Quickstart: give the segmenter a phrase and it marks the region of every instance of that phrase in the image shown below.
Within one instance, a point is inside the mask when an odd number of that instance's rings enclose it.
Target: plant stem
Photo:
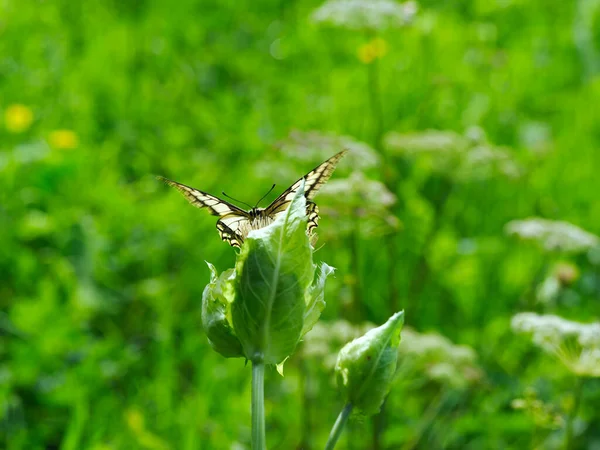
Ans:
[[[309,364],[304,353],[303,353],[300,360],[300,390],[302,397],[302,415],[301,438],[300,444],[298,448],[309,450],[312,448],[311,441],[311,436],[312,424],[311,415],[312,401],[311,376]]]
[[[339,415],[331,431],[326,445],[325,450],[333,450],[341,434],[351,412],[352,408],[352,404],[348,403],[342,410]]]
[[[351,309],[348,314],[348,318],[352,323],[357,323],[361,320],[363,316],[361,296],[361,289],[360,252],[360,229],[359,212],[355,209],[353,216],[353,228],[350,237],[350,261],[353,278],[354,278],[352,286],[352,298]]]
[[[564,446],[565,450],[568,450],[572,448],[573,438],[573,423],[577,415],[578,411],[581,401],[583,389],[584,378],[579,376],[576,379],[574,390],[573,392],[574,402],[573,406],[567,418],[565,426],[565,441]]]
[[[381,406],[379,413],[374,415],[372,421],[372,450],[379,450],[382,448],[381,441],[381,437],[385,428],[386,411],[386,407],[387,399],[385,399]]]
[[[384,130],[384,118],[379,80],[379,67],[378,60],[376,59],[367,65],[368,89],[370,108],[371,106],[371,112],[373,116],[375,127],[373,139],[373,145],[377,150],[381,151],[381,141]]]
[[[266,450],[265,425],[264,402],[264,371],[265,367],[263,361],[254,361],[252,364],[252,394],[251,398],[252,406],[252,450]]]

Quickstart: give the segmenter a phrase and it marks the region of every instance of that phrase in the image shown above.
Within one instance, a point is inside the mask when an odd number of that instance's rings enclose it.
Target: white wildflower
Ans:
[[[487,145],[478,145],[466,152],[462,161],[458,169],[457,175],[465,179],[484,179],[489,178],[496,173],[500,174],[509,178],[518,178],[521,174],[521,169],[513,160],[507,150],[500,147],[494,147]]]
[[[545,251],[559,251],[571,253],[579,253],[584,252],[596,247],[600,244],[600,239],[596,236],[570,223],[562,221],[556,221],[539,218],[531,218],[523,220],[515,220],[508,223],[505,227],[506,234],[515,235],[522,239],[537,242]]]
[[[392,0],[328,0],[312,13],[312,20],[317,23],[323,23],[354,30],[382,30],[390,28],[398,28],[403,26],[410,22],[414,17],[417,11],[417,4],[413,1],[409,1],[403,4],[400,4]]]
[[[406,326],[402,333],[402,339],[399,347],[401,370],[413,371],[420,376],[426,375],[430,380],[451,385],[455,387],[464,387],[480,379],[482,375],[476,363],[477,356],[474,350],[470,347],[462,345],[456,345],[443,336],[433,333],[419,333]]]
[[[600,377],[600,322],[589,323],[589,324],[571,321],[555,315],[539,315],[535,313],[519,313],[512,318],[511,325],[515,332],[531,335],[534,344],[556,357],[572,372],[580,376]]]
[[[451,131],[430,130],[403,134],[394,132],[386,134],[385,141],[385,146],[393,152],[411,158],[417,158],[428,163],[432,170],[439,173],[443,173],[459,181],[475,181],[489,179],[496,174],[510,178],[516,178],[521,175],[522,169],[512,157],[506,148],[491,145],[487,143],[484,130],[477,127],[471,127],[465,131],[464,135]]]
[[[355,206],[367,207],[370,205],[376,205],[382,207],[388,207],[392,205],[396,202],[396,196],[387,189],[384,184],[378,181],[367,179],[362,172],[355,171],[346,179],[333,179],[320,190],[323,197],[329,196],[333,196]]]
[[[384,235],[398,229],[401,222],[388,210],[396,201],[396,196],[381,182],[369,179],[361,172],[353,172],[349,177],[330,180],[321,190],[319,197],[320,208],[325,216],[336,217],[336,226],[330,229],[339,237],[357,231],[364,237],[370,237]]]
[[[387,134],[385,138],[385,146],[404,154],[411,155],[425,154],[434,155],[443,152],[451,153],[463,150],[467,148],[469,143],[467,139],[456,132],[439,130],[427,130],[423,132],[401,133],[392,132]]]
[[[380,156],[371,146],[350,136],[319,132],[320,131],[305,131],[293,130],[287,138],[279,143],[278,147],[284,154],[287,159],[299,161],[311,161],[309,162],[321,161],[344,149],[350,150],[345,158],[347,167],[351,167],[358,171],[380,166]]]

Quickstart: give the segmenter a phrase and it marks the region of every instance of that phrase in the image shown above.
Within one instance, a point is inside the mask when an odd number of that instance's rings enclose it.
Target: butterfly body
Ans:
[[[213,195],[159,176],[164,182],[180,191],[194,206],[207,209],[211,214],[219,217],[216,226],[222,239],[234,247],[240,247],[250,231],[260,229],[273,223],[280,214],[284,214],[304,179],[305,181],[305,195],[307,202],[307,231],[309,235],[318,225],[318,207],[312,200],[321,186],[329,179],[339,161],[348,150],[343,150],[327,160],[298,180],[281,194],[266,208],[254,207],[246,211],[232,204]]]
[[[248,221],[240,226],[240,234],[245,238],[250,231],[259,229],[267,226],[274,222],[275,218],[266,214],[265,213],[266,208],[253,208],[247,212],[249,217]]]

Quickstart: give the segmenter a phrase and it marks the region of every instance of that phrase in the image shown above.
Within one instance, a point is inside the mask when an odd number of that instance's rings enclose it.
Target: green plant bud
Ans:
[[[283,363],[291,354],[300,340],[315,324],[325,306],[324,295],[325,280],[335,270],[323,262],[318,269],[312,259],[312,249],[307,232],[306,202],[303,183],[296,193],[286,211],[278,216],[272,224],[249,233],[236,260],[236,268],[228,270],[219,275],[210,263],[211,280],[203,292],[203,326],[211,344],[216,351],[227,357],[245,357],[250,361],[278,365],[278,370],[282,373]]]
[[[232,323],[247,358],[253,361],[262,361],[267,364],[276,364],[282,362],[292,353],[303,334],[311,328],[324,306],[322,293],[325,279],[332,270],[328,265],[322,265],[319,278],[313,283],[315,268],[312,259],[312,250],[306,230],[306,202],[303,184],[296,194],[287,210],[268,226],[250,232],[236,261],[235,300],[232,304]]]
[[[205,288],[203,292],[202,305],[202,323],[204,330],[213,349],[225,357],[243,357],[244,355],[241,344],[234,331],[231,325],[230,312],[231,306],[234,296],[234,292],[232,282],[235,276],[234,268],[227,270],[219,276],[213,264],[207,263],[211,272],[211,279],[209,283]]]
[[[338,386],[342,391],[346,401],[351,404],[356,413],[368,416],[377,413],[390,389],[396,366],[400,333],[404,319],[404,311],[393,314],[385,324],[368,332],[363,336],[352,341],[344,346],[339,354],[335,369]]]

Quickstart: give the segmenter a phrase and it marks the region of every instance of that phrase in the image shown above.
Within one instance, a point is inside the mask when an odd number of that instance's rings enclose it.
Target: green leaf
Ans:
[[[306,298],[306,309],[304,317],[304,325],[302,331],[302,336],[312,329],[319,318],[321,313],[325,307],[324,292],[325,283],[328,276],[336,270],[325,263],[321,263],[319,275],[314,281],[307,293]]]
[[[229,319],[230,313],[230,307],[234,293],[232,283],[235,273],[234,269],[230,269],[224,272],[219,276],[213,264],[207,263],[211,272],[211,280],[204,290],[202,300],[202,325],[210,343],[214,350],[226,357],[243,357],[244,355],[240,341],[236,336]]]
[[[385,324],[368,332],[363,336],[350,342],[340,351],[335,369],[338,385],[343,392],[346,401],[352,404],[356,413],[367,415],[377,414],[390,389],[397,362],[397,350],[400,340],[400,332],[403,324],[404,312],[397,312]]]
[[[276,364],[282,361],[293,352],[302,334],[306,309],[306,293],[310,286],[316,266],[312,263],[312,251],[306,231],[306,203],[303,184],[284,214],[280,215],[270,226],[249,232],[236,262],[235,299],[232,305],[232,317],[234,328],[247,358],[253,361],[263,361],[267,364]]]

